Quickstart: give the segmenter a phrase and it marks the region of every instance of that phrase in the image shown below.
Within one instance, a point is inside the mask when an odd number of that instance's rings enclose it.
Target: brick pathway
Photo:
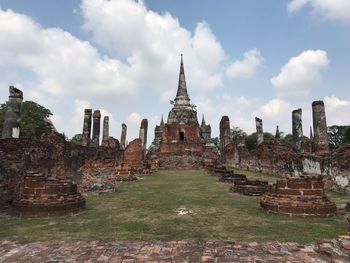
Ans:
[[[350,236],[340,236],[338,239],[321,241],[317,243],[308,245],[300,245],[296,243],[281,243],[277,242],[259,243],[254,242],[250,243],[238,242],[206,242],[202,243],[196,242],[179,241],[175,242],[136,242],[88,241],[37,242],[35,243],[21,244],[17,242],[7,241],[0,241],[0,262],[26,262],[24,263],[36,262],[121,262],[125,263],[130,262],[277,262],[346,262],[350,262]]]

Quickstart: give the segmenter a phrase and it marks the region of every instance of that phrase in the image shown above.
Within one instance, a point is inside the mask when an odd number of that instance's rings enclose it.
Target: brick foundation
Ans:
[[[24,182],[20,192],[19,198],[14,201],[12,205],[12,214],[21,217],[28,217],[32,218],[41,217],[51,217],[71,215],[76,214],[85,209],[85,200],[79,192],[78,194],[77,185],[68,180],[48,178],[40,173],[29,171],[24,176]]]
[[[334,215],[336,212],[336,206],[325,194],[324,183],[320,177],[306,177],[302,178],[290,178],[277,181],[274,185],[269,187],[268,193],[263,196],[260,203],[262,208],[269,212],[289,215],[312,216],[317,216],[321,217]]]

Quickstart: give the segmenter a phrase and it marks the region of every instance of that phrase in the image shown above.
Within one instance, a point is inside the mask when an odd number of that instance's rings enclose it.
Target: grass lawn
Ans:
[[[303,243],[312,242],[322,238],[333,238],[338,235],[346,233],[346,214],[344,208],[345,203],[350,197],[345,195],[331,193],[339,208],[336,216],[329,218],[291,218],[286,216],[269,214],[260,208],[258,197],[251,197],[230,193],[228,184],[217,182],[217,178],[209,175],[204,171],[162,171],[146,177],[136,182],[122,182],[117,192],[97,196],[93,195],[87,196],[87,207],[86,211],[76,216],[56,219],[19,219],[0,214],[0,238],[21,241],[30,241],[86,239],[131,240],[195,240],[199,241],[222,240],[267,241],[267,240],[292,241]],[[251,172],[246,172],[249,178],[261,177],[273,181],[271,175],[257,175]]]

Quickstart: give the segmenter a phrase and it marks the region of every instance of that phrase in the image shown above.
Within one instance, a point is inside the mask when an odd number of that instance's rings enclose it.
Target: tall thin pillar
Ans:
[[[292,127],[293,143],[293,147],[296,152],[303,152],[303,138],[302,119],[302,109],[297,109],[292,111]]]
[[[100,110],[95,110],[93,113],[93,129],[92,140],[92,144],[91,146],[97,147],[99,146],[100,132],[100,123],[101,115]]]
[[[278,140],[280,140],[280,136],[282,136],[280,134],[279,127],[277,124],[276,129],[275,138]]]
[[[143,150],[145,150],[147,147],[147,141],[148,125],[148,121],[147,119],[143,119],[141,123],[139,134],[139,138],[140,138]]]
[[[313,133],[311,125],[310,127],[310,145],[309,152],[313,152]]]
[[[225,158],[225,155],[224,150],[226,145],[230,143],[231,137],[230,125],[230,121],[228,116],[223,116],[220,122],[220,149],[221,157],[223,160],[224,162]]]
[[[109,137],[109,116],[105,116],[103,120],[103,135],[102,140],[104,141],[108,139]]]
[[[89,146],[91,138],[91,131],[92,113],[92,109],[85,109],[84,112],[84,121],[83,125],[82,142],[82,146]]]
[[[256,128],[257,140],[257,145],[261,144],[264,140],[263,133],[263,124],[262,119],[261,119],[257,117],[255,117]]]
[[[120,145],[122,149],[125,149],[126,144],[126,140],[127,126],[124,122],[122,125],[122,129],[121,136]]]
[[[314,136],[313,140],[314,152],[319,153],[328,153],[329,151],[328,138],[327,127],[325,109],[324,102],[322,101],[315,101],[312,103],[313,121],[313,126]]]
[[[13,86],[9,86],[9,99],[6,104],[7,105],[7,109],[3,126],[2,134],[2,138],[19,138],[20,132],[20,119],[21,107],[23,99],[23,92]]]

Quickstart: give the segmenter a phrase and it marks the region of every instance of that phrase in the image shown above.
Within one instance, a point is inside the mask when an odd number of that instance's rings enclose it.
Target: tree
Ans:
[[[293,138],[292,134],[288,134],[284,136],[280,139],[281,144],[288,147],[292,147],[293,145]]]
[[[257,143],[257,137],[256,133],[253,133],[249,135],[245,138],[245,144],[249,152],[253,151],[256,147]]]
[[[20,134],[20,138],[39,139],[43,134],[47,134],[51,132],[52,128],[50,124],[45,120],[52,115],[50,110],[34,102],[30,101],[26,101],[22,103],[21,111]],[[2,131],[3,128],[4,118],[7,108],[5,104],[0,104],[0,130]]]
[[[344,126],[334,125],[329,127],[328,128],[328,134],[329,146],[331,150],[332,150],[347,142],[346,133],[347,133],[350,126]]]
[[[247,135],[243,130],[238,127],[233,127],[231,130],[231,137],[234,141],[238,141],[241,140],[241,139],[246,137]]]
[[[72,143],[76,144],[81,145],[82,141],[82,134],[75,134],[70,141]]]
[[[253,133],[245,137],[245,143],[248,150],[250,152],[256,149],[257,143],[257,136],[256,132]],[[264,141],[268,141],[275,140],[277,139],[272,134],[268,132],[264,132],[263,135]]]
[[[346,130],[344,134],[344,139],[343,143],[350,143],[350,125]]]

